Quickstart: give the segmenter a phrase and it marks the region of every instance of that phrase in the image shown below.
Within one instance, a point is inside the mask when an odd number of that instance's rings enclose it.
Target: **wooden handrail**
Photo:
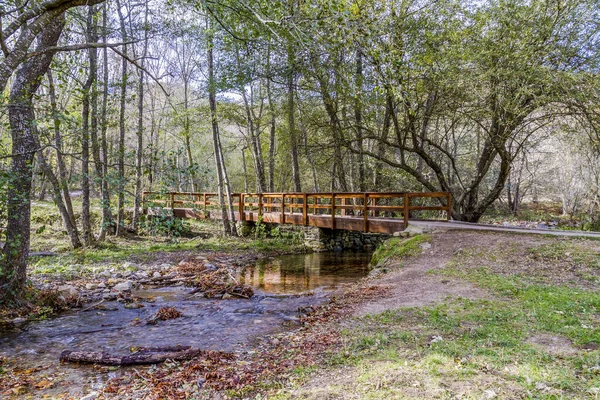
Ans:
[[[336,229],[339,221],[344,227],[344,220],[362,218],[362,231],[370,232],[370,222],[381,218],[381,213],[385,213],[385,219],[396,219],[392,213],[401,213],[404,225],[406,227],[413,211],[446,211],[446,218],[450,221],[452,212],[452,195],[448,192],[376,192],[354,193],[347,192],[339,193],[294,193],[232,193],[239,221],[255,220],[266,215],[277,215],[275,222],[308,225],[315,224],[313,218],[330,217],[330,222],[327,226]],[[153,205],[171,209],[174,214],[176,210],[201,210],[200,218],[209,218],[219,204],[216,193],[205,192],[201,193],[189,192],[155,192],[143,191],[142,196],[142,211],[147,214],[149,206]],[[441,205],[427,205],[427,203],[416,203],[412,201],[419,199],[437,199]],[[378,200],[386,202],[378,205]],[[393,200],[398,200],[398,204],[394,204]],[[340,216],[336,215],[339,209]],[[272,222],[274,217],[269,217]]]

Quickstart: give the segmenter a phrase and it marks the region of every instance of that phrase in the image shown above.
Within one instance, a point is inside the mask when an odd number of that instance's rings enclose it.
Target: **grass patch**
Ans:
[[[549,278],[531,279],[531,274],[549,267],[592,270],[598,267],[598,253],[583,240],[553,240],[533,246],[527,243],[503,244],[497,248],[462,248],[448,267],[435,273],[470,282],[490,292],[492,296],[487,299],[448,299],[445,303],[430,307],[397,309],[352,320],[341,332],[342,342],[339,351],[330,358],[330,369],[324,374],[352,376],[330,387],[311,387],[310,383],[296,390],[294,396],[310,398],[325,398],[329,395],[347,398],[490,398],[565,399],[599,398],[600,389],[600,292],[594,289],[576,288]]]
[[[574,241],[561,241],[555,240],[553,242],[529,249],[529,252],[531,257],[535,260],[547,262],[565,262],[579,266],[584,266],[596,268],[600,268],[600,254],[596,251],[584,246],[580,245]]]
[[[500,293],[513,293],[510,300],[472,300],[460,299],[433,307],[392,310],[362,319],[352,327],[343,331],[343,348],[335,357],[336,365],[352,365],[358,382],[380,381],[376,386],[345,388],[361,398],[383,398],[386,394],[395,393],[403,397],[414,391],[427,398],[443,398],[460,390],[469,398],[485,397],[485,390],[492,390],[501,398],[588,398],[600,385],[600,352],[574,351],[559,355],[530,343],[527,339],[539,332],[552,332],[571,339],[575,345],[600,340],[597,329],[592,329],[587,324],[597,315],[600,295],[593,293],[580,293],[570,300],[560,288],[526,288],[515,293],[513,283],[496,277],[493,286],[498,288]]]
[[[420,254],[421,250],[420,244],[430,240],[430,235],[417,235],[406,239],[397,237],[390,238],[377,248],[373,254],[371,261],[371,265],[377,268],[385,266],[389,260],[405,257],[416,256]]]

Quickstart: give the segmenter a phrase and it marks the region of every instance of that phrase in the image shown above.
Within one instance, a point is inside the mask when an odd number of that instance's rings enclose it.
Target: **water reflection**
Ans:
[[[341,284],[353,282],[362,277],[367,275],[369,271],[368,266],[371,257],[371,253],[355,252],[325,252],[306,254],[281,256],[273,259],[260,262],[255,266],[249,267],[242,271],[239,277],[240,282],[247,284],[268,293],[296,293],[310,291],[318,287],[333,288]]]
[[[240,280],[257,288],[259,293],[251,299],[214,300],[189,295],[190,289],[182,286],[168,287],[150,287],[135,291],[134,295],[141,298],[142,308],[126,308],[123,303],[111,302],[105,309],[86,312],[70,312],[49,320],[31,323],[22,331],[0,332],[0,355],[17,360],[23,368],[44,365],[43,374],[54,373],[59,374],[54,386],[43,393],[51,397],[69,391],[69,397],[77,397],[100,387],[110,376],[107,372],[100,373],[92,367],[67,365],[62,366],[57,362],[60,352],[67,349],[84,351],[97,350],[126,355],[131,347],[180,344],[205,349],[232,351],[241,343],[248,343],[264,335],[287,329],[283,324],[295,324],[299,315],[299,309],[320,304],[327,301],[330,291],[342,284],[354,282],[367,274],[370,254],[343,252],[284,256],[258,263],[255,267],[248,268],[239,276]],[[150,325],[145,324],[163,306],[174,307],[183,313],[183,317]],[[307,291],[314,291],[312,296],[292,296]]]

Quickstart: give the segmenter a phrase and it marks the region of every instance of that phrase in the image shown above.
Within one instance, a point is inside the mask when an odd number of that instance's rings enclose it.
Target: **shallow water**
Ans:
[[[59,366],[58,357],[63,350],[100,351],[126,355],[131,347],[184,345],[211,350],[233,351],[238,344],[250,343],[265,335],[286,329],[286,324],[294,324],[301,307],[317,305],[327,301],[330,291],[355,281],[368,274],[369,253],[338,252],[283,256],[260,262],[256,266],[246,268],[238,277],[239,281],[255,287],[256,295],[250,299],[213,300],[188,295],[191,289],[182,286],[154,288],[150,287],[136,291],[132,294],[144,299],[142,308],[128,310],[122,303],[114,302],[104,303],[106,310],[99,310],[71,312],[50,320],[32,323],[22,331],[0,332],[0,355],[19,360],[19,365],[25,367],[48,365],[62,374],[63,388],[56,386],[45,394],[63,393],[68,385],[71,395],[77,395],[99,387],[110,375],[98,373],[92,366]],[[174,307],[183,313],[183,317],[150,325],[145,322],[164,306]],[[77,382],[77,388],[71,388],[69,382]]]

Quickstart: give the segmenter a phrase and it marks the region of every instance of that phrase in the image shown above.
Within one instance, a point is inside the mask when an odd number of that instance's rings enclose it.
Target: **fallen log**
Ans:
[[[194,349],[187,347],[167,347],[165,348],[140,348],[139,352],[124,356],[111,354],[107,352],[74,351],[66,350],[61,353],[60,358],[60,362],[69,362],[87,364],[99,364],[113,366],[128,366],[133,365],[156,364],[164,362],[168,360],[179,361],[188,360],[198,356],[204,352],[199,349]]]

